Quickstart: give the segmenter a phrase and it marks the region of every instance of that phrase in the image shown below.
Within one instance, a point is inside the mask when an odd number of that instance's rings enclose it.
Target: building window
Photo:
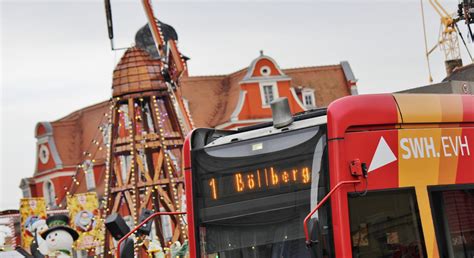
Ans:
[[[264,91],[265,105],[269,105],[274,98],[273,87],[272,85],[267,85],[263,86]]]
[[[305,94],[305,101],[304,99],[305,105],[310,106],[314,105],[313,104],[313,97],[312,99],[311,95],[307,94],[306,96]]]
[[[268,107],[273,100],[277,98],[278,98],[278,92],[276,83],[268,83],[264,84],[261,84],[260,87],[262,99],[262,106],[267,107]]]
[[[95,187],[95,183],[94,172],[92,171],[88,172],[86,172],[86,182],[87,190],[90,190],[95,189],[96,185]]]
[[[103,144],[107,147],[109,145],[110,141],[109,134],[111,133],[111,129],[112,125],[111,123],[104,123],[101,125],[101,129],[103,140]]]
[[[316,106],[315,104],[315,100],[314,91],[310,90],[302,91],[303,103],[306,108],[312,108]]]
[[[86,186],[88,191],[94,189],[95,189],[96,185],[95,186],[95,181],[93,168],[93,164],[91,160],[85,160],[83,164],[83,168],[85,175],[86,182]]]
[[[55,202],[56,197],[55,193],[54,184],[49,180],[44,183],[43,191],[45,192],[43,194],[46,202],[49,207],[55,207],[56,205],[56,200]]]

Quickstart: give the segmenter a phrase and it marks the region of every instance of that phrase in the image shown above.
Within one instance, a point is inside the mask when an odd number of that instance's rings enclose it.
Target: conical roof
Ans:
[[[148,23],[138,30],[135,36],[135,45],[140,48],[145,50],[155,59],[159,58],[159,54],[156,48],[154,40]],[[168,40],[173,40],[178,41],[178,36],[176,30],[171,26],[162,22],[158,21],[158,25],[160,28],[165,42],[168,42]]]
[[[161,61],[153,58],[145,51],[136,47],[132,47],[125,52],[115,69],[113,75],[113,83],[112,87],[113,91],[113,97],[122,96],[122,95],[146,91],[153,90],[166,90],[167,88],[160,71]]]

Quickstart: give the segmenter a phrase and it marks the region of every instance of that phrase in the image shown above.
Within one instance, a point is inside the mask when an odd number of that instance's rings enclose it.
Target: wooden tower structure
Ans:
[[[144,210],[173,212],[184,211],[184,176],[181,166],[181,148],[185,137],[191,128],[191,121],[184,107],[180,96],[179,79],[185,70],[186,64],[176,45],[177,36],[172,27],[156,20],[148,1],[143,2],[149,21],[148,28],[143,28],[153,35],[155,48],[151,51],[144,47],[132,47],[127,50],[114,70],[112,90],[114,106],[111,110],[111,125],[109,136],[104,205],[104,218],[113,213],[119,213],[131,225],[139,225],[141,215]],[[154,220],[152,231],[150,238],[160,242],[162,247],[167,247],[176,241],[184,242],[187,230],[183,217],[177,216],[163,216]],[[109,257],[116,248],[108,230],[105,239],[105,254]],[[168,31],[162,32],[162,28],[173,31]],[[136,245],[136,251],[142,253]]]

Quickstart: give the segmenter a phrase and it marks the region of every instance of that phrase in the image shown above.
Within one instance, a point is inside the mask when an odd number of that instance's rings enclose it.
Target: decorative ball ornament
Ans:
[[[50,154],[49,150],[45,144],[41,144],[39,150],[39,157],[40,161],[42,164],[46,164],[48,162]]]

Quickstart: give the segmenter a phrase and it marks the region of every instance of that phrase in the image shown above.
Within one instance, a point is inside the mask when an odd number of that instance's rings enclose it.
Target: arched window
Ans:
[[[86,183],[86,187],[88,191],[92,190],[96,188],[94,171],[93,168],[93,162],[90,160],[85,160],[83,163],[83,168],[85,175]]]
[[[55,202],[56,197],[55,193],[54,184],[50,181],[52,180],[49,180],[45,182],[43,188],[43,194],[47,205],[51,207],[55,207],[56,205],[56,200]]]

